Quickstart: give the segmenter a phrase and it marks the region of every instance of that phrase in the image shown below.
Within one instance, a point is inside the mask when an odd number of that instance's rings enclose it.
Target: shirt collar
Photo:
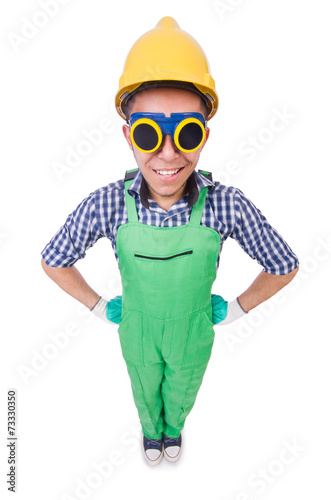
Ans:
[[[214,186],[214,183],[198,172],[194,171],[188,179],[187,182],[188,206],[190,208],[195,204],[198,199],[200,190],[205,187],[209,187]],[[140,171],[138,171],[131,184],[129,190],[130,195],[134,197],[140,196],[141,203],[145,208],[149,209],[148,192],[148,188],[147,184]]]

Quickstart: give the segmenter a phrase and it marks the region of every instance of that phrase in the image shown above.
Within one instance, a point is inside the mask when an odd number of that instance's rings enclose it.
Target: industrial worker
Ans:
[[[298,269],[298,259],[289,246],[255,206],[239,189],[213,182],[211,174],[195,170],[210,133],[207,123],[217,112],[218,98],[205,54],[196,40],[180,28],[173,18],[165,17],[133,45],[127,57],[115,101],[117,111],[126,122],[123,126],[124,136],[134,156],[138,169],[127,169],[125,178],[94,191],[73,212],[42,252],[42,265],[47,274],[63,289],[108,323],[117,323],[122,351],[130,378],[135,403],[142,427],[143,452],[149,465],[158,465],[163,456],[170,462],[176,462],[180,456],[184,423],[195,402],[210,357],[214,339],[214,324],[224,325],[236,320],[273,295],[292,280]],[[235,239],[247,254],[264,268],[249,288],[231,302],[211,293],[223,244],[228,237]],[[108,302],[88,285],[74,265],[101,236],[110,239],[118,263],[122,282],[122,296],[118,296]]]

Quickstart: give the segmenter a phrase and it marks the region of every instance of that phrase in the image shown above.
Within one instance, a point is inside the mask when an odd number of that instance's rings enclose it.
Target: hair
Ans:
[[[123,105],[123,110],[127,120],[128,121],[131,115],[136,96],[134,94],[131,98],[130,95],[126,100],[124,106]]]
[[[131,115],[135,100],[138,91],[135,91],[128,95],[128,96],[125,101],[125,103],[123,106],[123,110],[127,120],[128,121]],[[209,114],[209,110],[204,96],[196,89],[195,93],[199,95],[200,99],[201,109],[201,111],[206,121],[207,121]],[[145,89],[140,89],[143,90],[147,90]],[[171,88],[170,85],[169,88]]]

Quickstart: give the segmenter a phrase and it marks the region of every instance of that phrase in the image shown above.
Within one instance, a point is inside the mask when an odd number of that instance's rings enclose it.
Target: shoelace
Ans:
[[[175,439],[171,438],[165,438],[164,441],[164,443],[168,445],[169,444],[173,446],[179,446],[179,438]]]
[[[152,448],[159,448],[160,444],[160,440],[148,440],[147,442],[147,446],[151,445]]]

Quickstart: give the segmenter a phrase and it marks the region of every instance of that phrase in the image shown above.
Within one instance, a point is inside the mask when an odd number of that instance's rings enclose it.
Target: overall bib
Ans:
[[[127,191],[132,181],[125,181],[125,195],[128,223],[119,227],[116,244],[122,283],[122,318],[118,329],[122,352],[131,381],[133,395],[144,435],[150,439],[161,439],[163,433],[172,438],[178,438],[188,415],[193,406],[210,357],[214,338],[211,298],[211,289],[216,276],[216,264],[220,247],[220,236],[215,230],[200,225],[203,210],[208,187],[200,189],[198,201],[194,204],[188,224],[176,227],[157,227],[139,223],[135,200]]]

